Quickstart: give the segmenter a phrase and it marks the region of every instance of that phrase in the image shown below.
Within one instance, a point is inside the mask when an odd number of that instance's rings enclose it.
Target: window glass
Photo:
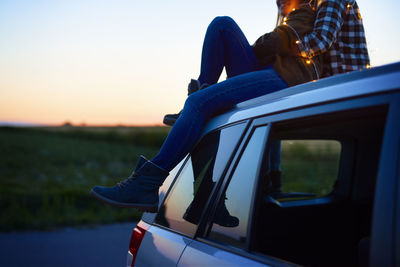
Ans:
[[[386,105],[367,108],[328,113],[273,123],[268,139],[266,159],[262,163],[258,188],[260,188],[255,207],[255,218],[252,230],[251,250],[304,266],[325,266],[328,258],[331,266],[357,266],[366,256],[367,242],[371,234],[375,184],[380,158],[380,151],[387,113]]]
[[[254,183],[257,173],[263,147],[267,126],[256,128],[236,168],[220,204],[217,210],[209,236],[209,239],[218,241],[238,247],[244,247],[246,243],[249,223],[249,218],[253,194],[253,189]]]
[[[162,185],[159,189],[159,201],[163,203],[164,197],[165,197],[169,187],[170,187],[182,165],[185,161],[185,159],[183,159],[180,163],[171,170],[168,176],[165,180]],[[154,220],[156,216],[156,214],[151,212],[144,212],[141,219],[146,222],[151,224]]]
[[[324,196],[332,192],[335,183],[338,177],[341,148],[341,142],[334,140],[276,140],[272,142],[270,150],[270,158],[273,158],[279,152],[273,151],[274,142],[281,142],[281,159],[280,164],[276,162],[271,162],[269,168],[270,182],[269,186],[271,191],[276,193],[273,195],[283,201],[293,200],[301,198],[311,198]]]
[[[211,194],[216,183],[220,178],[245,128],[245,122],[213,132],[205,136],[192,151],[189,158],[183,168],[160,210],[156,218],[156,223],[170,228],[191,236],[194,234],[200,221],[201,216],[208,199]]]

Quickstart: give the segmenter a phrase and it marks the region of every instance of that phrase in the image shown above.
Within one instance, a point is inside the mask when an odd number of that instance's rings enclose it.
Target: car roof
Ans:
[[[212,130],[228,124],[248,119],[254,117],[265,115],[292,109],[350,98],[359,97],[374,94],[379,94],[400,89],[400,62],[392,64],[386,65],[361,71],[356,71],[333,76],[295,86],[262,96],[237,104],[233,109],[212,119],[204,128],[203,133],[204,134]]]

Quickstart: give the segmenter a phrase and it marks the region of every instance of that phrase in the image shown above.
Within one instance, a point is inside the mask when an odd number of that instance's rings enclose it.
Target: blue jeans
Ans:
[[[225,67],[228,78],[241,74],[262,69],[247,39],[239,27],[231,17],[216,17],[210,24],[207,30],[203,44],[201,63],[201,70],[199,78],[200,84],[206,83],[210,85],[217,83],[224,67]]]
[[[225,17],[216,17],[208,28],[204,42],[202,60],[201,73],[199,79],[201,83],[207,83],[211,86],[191,94],[187,99],[181,114],[171,130],[159,153],[152,162],[168,171],[172,170],[190,151],[198,140],[204,123],[217,113],[231,109],[238,103],[253,98],[280,90],[289,87],[271,67],[262,70],[252,49],[241,30],[231,18]],[[228,79],[220,83],[216,83],[224,67],[226,67]]]

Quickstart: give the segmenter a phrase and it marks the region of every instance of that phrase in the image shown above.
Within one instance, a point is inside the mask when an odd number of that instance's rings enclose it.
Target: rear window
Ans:
[[[205,136],[196,146],[192,151],[176,180],[171,190],[157,215],[155,222],[160,225],[170,228],[190,236],[194,235],[208,200],[216,184],[222,175],[229,160],[238,143],[243,132],[246,124],[242,123],[215,131]]]
[[[226,191],[222,197],[217,209],[208,238],[212,240],[227,244],[236,247],[244,248],[247,245],[250,220],[249,217],[252,206],[252,202],[254,195],[254,185],[257,176],[259,163],[261,159],[267,130],[267,126],[263,126],[255,129],[242,155],[230,180]]]

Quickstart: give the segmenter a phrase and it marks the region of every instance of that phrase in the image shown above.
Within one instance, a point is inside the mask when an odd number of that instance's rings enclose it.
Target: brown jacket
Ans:
[[[289,86],[291,86],[310,81],[319,79],[322,68],[322,56],[317,56],[311,59],[305,58],[298,56],[298,45],[296,42],[306,34],[313,30],[315,18],[315,11],[310,7],[306,6],[292,12],[288,15],[283,23],[276,27],[273,32],[265,34],[258,39],[253,46],[253,50],[262,66],[272,65],[275,70]]]

